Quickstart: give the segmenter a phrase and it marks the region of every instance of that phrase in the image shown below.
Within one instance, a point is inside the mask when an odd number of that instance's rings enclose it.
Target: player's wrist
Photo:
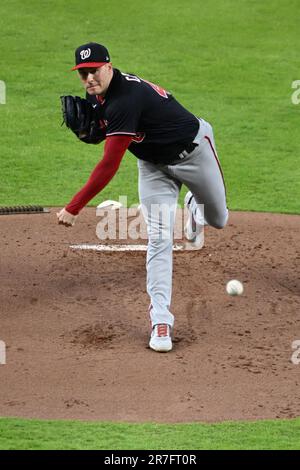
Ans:
[[[65,208],[65,212],[66,211],[70,214],[74,216],[77,216],[79,214],[79,210],[71,207],[68,204]]]

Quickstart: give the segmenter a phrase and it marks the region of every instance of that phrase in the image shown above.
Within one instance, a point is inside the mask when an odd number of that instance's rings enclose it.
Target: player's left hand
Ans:
[[[64,208],[61,211],[56,214],[58,219],[58,223],[63,225],[67,227],[74,226],[77,216],[70,213]]]

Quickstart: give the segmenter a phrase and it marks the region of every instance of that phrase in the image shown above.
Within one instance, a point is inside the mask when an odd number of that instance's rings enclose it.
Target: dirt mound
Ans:
[[[169,422],[216,421],[233,419],[288,418],[300,415],[300,399],[296,392],[300,383],[300,366],[292,363],[292,342],[300,339],[300,274],[299,270],[300,216],[232,212],[227,228],[220,231],[209,228],[205,230],[205,246],[201,251],[174,252],[174,278],[172,311],[175,315],[174,350],[167,354],[158,354],[148,348],[149,323],[148,318],[148,297],[146,292],[145,253],[103,253],[72,251],[68,245],[82,243],[99,243],[95,233],[95,209],[87,209],[80,216],[74,229],[67,229],[56,224],[55,209],[49,214],[0,216],[2,250],[0,266],[1,281],[0,294],[0,337],[7,345],[7,364],[0,366],[1,389],[0,400],[0,415],[34,418],[49,418]],[[233,278],[241,279],[246,292],[240,297],[229,297],[225,291],[226,282]]]
[[[97,322],[91,325],[87,324],[71,332],[69,340],[73,337],[70,342],[76,346],[93,347],[98,350],[99,349],[110,347],[111,349],[116,343],[118,344],[122,339],[127,341],[128,325],[122,325],[121,322],[115,324],[110,322],[106,322],[105,319],[101,323]],[[68,341],[68,335],[63,335],[63,338]]]

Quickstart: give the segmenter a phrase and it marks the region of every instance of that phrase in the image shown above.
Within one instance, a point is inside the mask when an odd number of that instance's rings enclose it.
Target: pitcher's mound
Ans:
[[[300,340],[300,274],[299,270],[300,216],[231,212],[228,226],[223,231],[205,228],[205,247],[198,251],[174,251],[174,275],[172,311],[176,317],[174,348],[169,354],[158,354],[148,348],[149,324],[147,312],[149,301],[146,291],[145,252],[112,252],[74,251],[68,247],[73,244],[97,244],[95,209],[86,209],[79,217],[75,227],[67,229],[56,224],[55,209],[48,214],[1,216],[1,286],[0,339],[6,343],[6,365],[0,365],[1,382],[0,415],[39,418],[173,422],[214,421],[268,418],[289,418],[300,415],[299,387],[300,383],[300,365],[295,340]],[[239,297],[229,297],[224,288],[229,279],[238,279],[244,283],[244,294]]]

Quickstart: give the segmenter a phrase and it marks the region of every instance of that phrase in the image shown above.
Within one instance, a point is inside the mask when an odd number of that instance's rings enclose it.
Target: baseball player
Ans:
[[[105,139],[104,154],[102,159],[95,167],[85,185],[57,215],[59,223],[68,226],[72,226],[83,207],[106,186],[116,173],[127,149],[138,158],[139,182],[139,197],[147,227],[148,238],[147,261],[147,291],[150,297],[149,313],[152,329],[149,345],[154,351],[165,352],[172,350],[172,332],[175,319],[171,311],[173,226],[178,197],[183,183],[190,189],[185,197],[185,204],[189,212],[189,217],[185,232],[187,238],[196,244],[205,218],[205,223],[217,228],[222,228],[226,225],[228,217],[224,181],[216,150],[212,126],[202,118],[198,118],[182,106],[170,92],[136,75],[124,73],[113,67],[106,47],[97,43],[88,43],[77,48],[75,52],[75,65],[72,70],[77,70],[81,82],[86,91],[86,99],[75,97],[61,97],[65,122],[84,143],[98,143]],[[168,206],[170,217],[162,217],[157,208]],[[201,210],[199,205],[204,205],[205,215]]]

